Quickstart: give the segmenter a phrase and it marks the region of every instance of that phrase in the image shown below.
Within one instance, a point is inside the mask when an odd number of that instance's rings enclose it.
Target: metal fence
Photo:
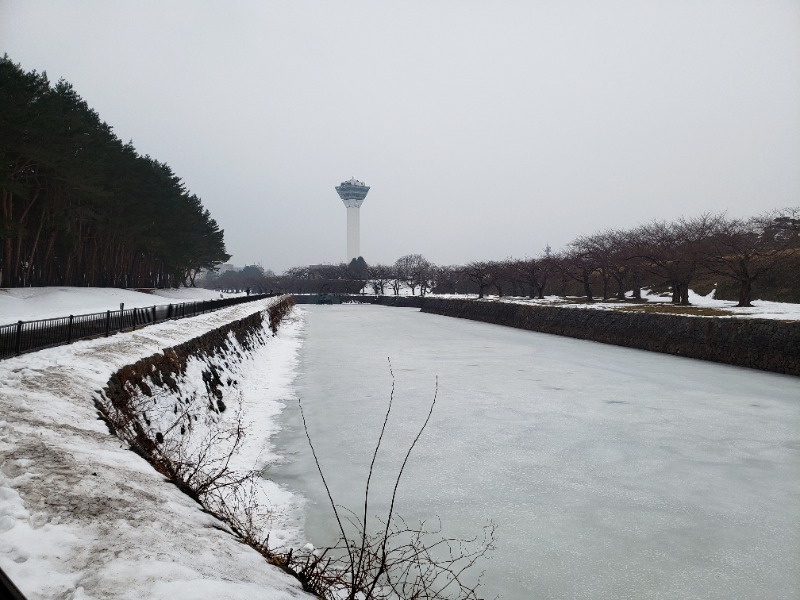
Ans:
[[[164,305],[155,305],[151,307],[114,310],[104,312],[31,321],[20,321],[12,324],[0,326],[0,360],[40,349],[69,343],[79,340],[111,335],[120,331],[130,330],[163,321],[193,316],[230,306],[274,296],[276,294],[259,294],[249,296],[212,300],[207,300]]]

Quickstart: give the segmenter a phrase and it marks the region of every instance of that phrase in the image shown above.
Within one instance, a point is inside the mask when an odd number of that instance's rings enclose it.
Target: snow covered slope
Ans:
[[[126,308],[138,308],[175,303],[215,299],[220,299],[220,292],[198,288],[154,289],[148,293],[116,288],[39,287],[35,288],[0,288],[0,325],[15,322],[19,320],[24,321],[116,310],[120,309],[120,303],[124,303]],[[225,298],[244,294],[225,294]]]
[[[297,581],[266,562],[257,552],[238,542],[222,523],[202,511],[201,507],[160,476],[152,467],[111,435],[93,407],[93,393],[104,386],[112,372],[128,364],[268,306],[269,300],[261,300],[182,320],[163,323],[129,333],[49,349],[0,362],[0,566],[30,599],[45,598],[215,599],[256,597],[271,600],[306,597]],[[297,325],[288,324],[266,345],[251,354],[243,367],[268,364],[276,377],[261,377],[246,394],[258,394],[264,418],[280,409],[280,400],[287,398],[298,343]],[[287,516],[286,522],[274,524],[279,535],[289,539],[297,528],[291,521],[293,498],[274,487],[273,512]],[[109,303],[123,297],[113,290],[99,294]],[[259,448],[267,448],[266,433],[252,439]],[[97,292],[88,290],[83,299]]]

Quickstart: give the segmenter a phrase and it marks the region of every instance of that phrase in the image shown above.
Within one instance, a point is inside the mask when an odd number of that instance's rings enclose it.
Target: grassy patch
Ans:
[[[677,305],[665,304],[642,304],[621,306],[614,309],[620,311],[650,313],[675,314],[698,316],[731,316],[734,314],[725,310],[715,308]]]

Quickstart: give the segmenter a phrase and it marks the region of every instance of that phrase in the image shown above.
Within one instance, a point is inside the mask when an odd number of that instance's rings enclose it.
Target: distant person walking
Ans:
[[[246,293],[248,297],[250,294],[250,288],[248,288],[250,287],[246,288]]]

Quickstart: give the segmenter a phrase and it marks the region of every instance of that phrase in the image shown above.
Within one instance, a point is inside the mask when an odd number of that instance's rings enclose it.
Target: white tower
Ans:
[[[351,178],[350,180],[343,182],[335,188],[347,209],[347,263],[360,256],[360,216],[359,211],[370,188],[362,181]]]

